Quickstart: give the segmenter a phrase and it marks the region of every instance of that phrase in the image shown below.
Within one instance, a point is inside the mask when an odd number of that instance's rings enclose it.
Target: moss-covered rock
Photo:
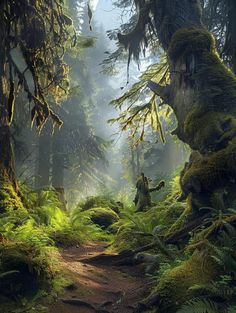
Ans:
[[[176,267],[169,271],[161,277],[159,282],[155,291],[159,297],[158,312],[163,313],[174,313],[178,307],[195,296],[194,291],[191,287],[198,284],[210,283],[214,279],[220,275],[219,270],[213,262],[210,256],[205,252],[198,253],[192,255],[189,259],[185,261],[180,265]]]
[[[35,294],[39,289],[50,290],[52,286],[52,282],[53,274],[51,267],[44,254],[38,248],[24,244],[18,243],[9,243],[6,245],[2,245],[0,248],[0,273],[1,279],[0,290],[0,294],[8,297],[27,296]]]
[[[86,212],[92,221],[96,224],[104,228],[107,228],[119,220],[119,216],[113,210],[109,208],[105,208],[100,207],[96,208],[93,208],[86,211],[88,212]]]
[[[117,201],[116,201],[110,197],[106,196],[91,196],[93,197],[89,197],[84,201],[78,204],[78,207],[82,208],[82,210],[88,210],[92,208],[109,208],[111,209],[118,214],[119,214],[120,210],[121,209],[123,208],[123,204],[121,202]]]

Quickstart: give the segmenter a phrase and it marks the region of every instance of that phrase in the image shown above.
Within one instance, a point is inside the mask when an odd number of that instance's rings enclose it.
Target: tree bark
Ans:
[[[183,198],[189,198],[192,208],[197,211],[204,206],[214,206],[219,199],[224,204],[225,208],[231,207],[236,199],[235,193],[236,189],[235,179],[236,171],[236,79],[232,72],[224,65],[216,51],[214,38],[203,26],[201,20],[201,5],[200,0],[156,0],[156,8],[154,12],[156,27],[159,39],[168,56],[170,72],[170,84],[165,87],[150,82],[149,87],[160,96],[172,107],[178,122],[178,126],[174,133],[194,150],[189,160],[181,174],[181,185],[183,192]]]
[[[10,123],[8,113],[8,106],[9,86],[7,76],[7,40],[6,25],[4,22],[5,18],[4,14],[6,3],[5,1],[2,1],[0,5],[0,19],[2,22],[0,29],[0,39],[1,43],[0,50],[0,180],[11,182],[13,186],[17,191],[17,185],[14,164],[13,155],[13,151],[11,146],[11,142]]]

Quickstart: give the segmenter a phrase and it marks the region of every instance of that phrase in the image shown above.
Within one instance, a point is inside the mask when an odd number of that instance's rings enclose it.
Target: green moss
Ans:
[[[168,52],[169,57],[175,61],[176,60],[181,56],[185,56],[184,57],[190,53],[194,52],[211,51],[215,50],[215,40],[213,36],[207,31],[203,29],[191,28],[187,28],[189,29],[181,29],[176,32],[173,36],[169,47]]]
[[[0,213],[2,213],[6,211],[6,209],[16,210],[17,209],[22,209],[23,207],[23,205],[21,199],[11,184],[5,181],[0,181]]]
[[[160,223],[161,224],[169,227],[175,223],[186,209],[186,204],[184,203],[179,202],[175,202],[173,203],[160,212],[158,214],[158,219]]]
[[[174,62],[178,62],[181,64],[186,64],[188,71],[185,78],[188,85],[194,91],[193,108],[186,117],[184,123],[184,140],[189,143],[192,149],[200,151],[202,153],[206,153],[222,149],[222,145],[226,146],[236,133],[236,121],[235,117],[236,111],[235,107],[236,91],[236,80],[235,76],[232,72],[222,61],[216,51],[215,41],[212,35],[206,30],[202,29],[191,28],[189,29],[179,29],[173,36],[168,52],[170,59]],[[192,70],[188,64],[194,61],[194,67]]]
[[[66,247],[70,247],[74,246],[79,245],[83,242],[91,237],[91,234],[88,233],[88,230],[84,226],[85,230],[84,231],[76,228],[76,225],[71,225],[70,221],[67,221],[64,226],[58,229],[51,229],[51,231],[49,231],[50,239],[51,237],[53,241],[55,246],[64,248]]]
[[[220,187],[225,186],[229,183],[229,181],[235,177],[236,173],[236,143],[234,139],[228,147],[208,156],[202,157],[201,156],[194,158],[191,164],[183,176],[182,179],[183,186],[190,186],[193,179],[198,181],[200,184],[201,191],[207,191],[212,192]]]
[[[236,86],[236,81],[235,76],[232,72],[223,62],[215,52],[215,50],[210,51],[206,51],[199,56],[199,66],[196,73],[192,77],[192,81],[199,89],[199,99],[203,107],[210,111],[227,112],[231,111],[235,113]]]
[[[41,250],[33,246],[17,242],[18,243],[9,243],[5,245],[0,245],[0,269],[1,273],[9,273],[9,275],[4,276],[1,278],[0,295],[9,297],[28,296],[34,295],[39,289],[50,290],[52,286],[53,273],[51,265],[48,260],[49,260],[49,256],[46,257],[46,254]]]
[[[176,308],[177,308],[187,301],[194,297],[194,291],[190,288],[197,284],[209,283],[219,275],[218,269],[213,262],[210,256],[206,254],[202,253],[195,253],[186,261],[185,261],[180,265],[172,269],[166,273],[161,277],[159,282],[155,291],[159,296],[160,303],[159,308],[161,313],[169,313],[176,312]]]
[[[217,112],[198,113],[192,112],[187,117],[184,124],[184,129],[185,133],[188,138],[192,138],[191,147],[197,149],[203,153],[209,151],[214,151],[220,148],[224,148],[227,144],[236,134],[236,118],[232,115],[227,113]],[[201,125],[201,127],[198,126]]]
[[[78,204],[78,207],[82,208],[83,210],[87,210],[93,208],[100,207],[105,208],[109,208],[113,210],[114,212],[119,213],[123,206],[121,202],[117,201],[116,201],[110,197],[106,196],[95,196],[87,198],[85,201],[84,201]]]
[[[98,225],[102,227],[107,228],[119,220],[119,217],[112,209],[108,208],[103,208],[99,207],[101,208],[95,208],[87,210],[87,212],[86,212],[93,222]]]
[[[170,226],[167,231],[166,234],[167,238],[169,236],[176,231],[180,230],[183,225],[184,225],[186,221],[186,217],[188,216],[191,211],[191,206],[189,205],[187,205],[184,210],[182,210],[181,214],[178,216],[177,217]]]

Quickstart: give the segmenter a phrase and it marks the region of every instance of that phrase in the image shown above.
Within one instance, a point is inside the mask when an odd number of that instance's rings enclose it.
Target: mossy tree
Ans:
[[[63,1],[46,1],[36,0],[10,1],[2,0],[0,6],[0,15],[2,23],[0,29],[1,48],[0,49],[0,115],[0,178],[4,181],[10,181],[17,188],[11,144],[10,128],[14,115],[14,110],[15,100],[19,91],[24,92],[29,100],[32,120],[40,131],[50,117],[55,125],[61,126],[62,122],[53,109],[52,103],[56,103],[67,94],[68,86],[68,80],[67,78],[68,68],[63,60],[65,48],[67,46],[75,44],[75,33],[73,29],[72,20],[66,15]]]
[[[163,82],[159,84],[149,80],[148,87],[162,98],[161,102],[169,105],[173,110],[177,119],[178,125],[173,134],[177,135],[179,139],[186,143],[194,150],[181,175],[181,182],[183,193],[183,198],[189,198],[193,210],[198,211],[201,207],[212,206],[214,197],[220,198],[226,208],[232,206],[235,200],[235,183],[236,131],[235,117],[236,81],[234,74],[224,64],[217,53],[215,40],[213,36],[204,26],[202,20],[202,1],[178,0],[172,1],[168,0],[144,1],[135,1],[139,15],[136,26],[130,33],[124,35],[118,34],[119,42],[129,49],[129,55],[137,58],[137,51],[141,52],[141,47],[147,47],[150,36],[157,36],[158,41],[166,52],[170,75],[168,83]]]

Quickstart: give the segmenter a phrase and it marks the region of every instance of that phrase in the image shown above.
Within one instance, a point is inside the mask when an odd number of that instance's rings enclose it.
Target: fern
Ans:
[[[189,301],[180,308],[177,312],[178,313],[228,313],[228,308],[222,305],[219,305],[216,303],[210,300],[202,299],[195,299]]]
[[[198,294],[206,295],[209,297],[222,299],[222,301],[228,301],[232,299],[233,299],[236,294],[236,289],[229,285],[229,281],[231,280],[227,275],[227,280],[225,280],[225,276],[222,276],[223,280],[215,282],[212,282],[208,284],[198,284],[191,287],[190,290],[194,291]]]

